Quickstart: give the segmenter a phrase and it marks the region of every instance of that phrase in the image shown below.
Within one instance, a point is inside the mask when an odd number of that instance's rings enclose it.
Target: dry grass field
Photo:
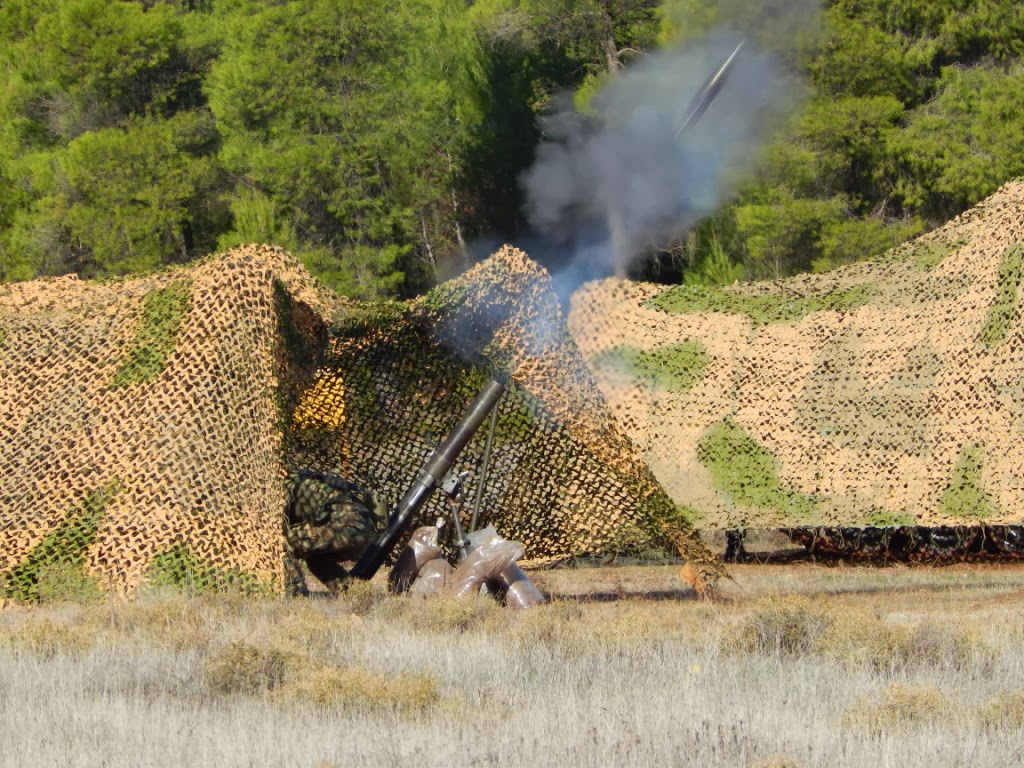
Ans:
[[[295,600],[144,594],[129,603],[60,604],[0,611],[0,764],[20,768],[60,766],[410,766],[675,765],[780,768],[784,766],[1019,766],[1024,764],[1024,566],[980,566],[856,568],[803,564],[735,566],[718,602],[699,602],[676,576],[676,566],[612,567],[542,571],[534,579],[555,598],[539,609],[513,614],[486,600],[420,600],[389,597],[378,583],[360,585],[342,600]]]

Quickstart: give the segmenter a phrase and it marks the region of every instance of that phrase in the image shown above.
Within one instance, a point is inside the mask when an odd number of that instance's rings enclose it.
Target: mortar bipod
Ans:
[[[445,495],[450,508],[454,535],[454,544],[458,551],[460,561],[465,558],[468,553],[469,541],[463,535],[460,517],[462,505],[464,501],[463,490],[463,481],[471,473],[467,470],[462,472],[449,474],[442,484],[441,489]]]

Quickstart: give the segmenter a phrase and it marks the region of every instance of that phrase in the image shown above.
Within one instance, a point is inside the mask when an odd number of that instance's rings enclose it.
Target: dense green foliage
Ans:
[[[274,592],[272,586],[253,575],[240,570],[218,567],[205,562],[196,556],[186,544],[177,544],[157,554],[148,568],[145,581],[146,585],[155,588],[175,588],[190,594],[225,592],[230,591],[254,595],[259,594],[268,595]]]
[[[0,281],[75,271],[90,276],[146,271],[243,242],[264,241],[287,246],[334,288],[358,297],[416,291],[464,257],[466,239],[494,229],[513,232],[520,222],[517,176],[530,161],[538,135],[537,116],[557,88],[573,88],[601,69],[620,62],[615,35],[630,37],[634,24],[649,22],[636,48],[653,46],[656,23],[653,2],[545,2],[410,0],[385,5],[374,0],[111,0],[4,0],[0,13]]]
[[[948,219],[995,191],[1000,184],[1024,173],[1024,64],[1024,8],[1007,0],[833,0],[827,4],[819,27],[787,21],[778,4],[680,0],[669,4],[673,34],[684,39],[698,36],[726,18],[768,50],[777,50],[799,72],[807,74],[806,104],[768,149],[755,179],[744,187],[736,203],[694,231],[680,249],[691,272],[686,281],[730,281],[738,277],[775,277],[806,269],[822,270],[877,254]],[[723,252],[743,269],[723,270]]]
[[[763,49],[775,51],[806,81],[806,102],[768,148],[737,200],[669,250],[689,283],[720,283],[832,266],[881,252],[966,208],[1024,169],[1024,11],[1012,0],[832,0],[819,20],[806,8],[728,0],[404,0],[388,4],[365,0],[5,0],[0,3],[0,281],[76,271],[88,276],[134,273],[180,262],[242,242],[268,241],[288,247],[333,287],[358,297],[415,292],[472,256],[466,242],[491,233],[512,237],[525,234],[519,178],[531,162],[540,134],[540,118],[560,90],[574,91],[579,109],[620,69],[659,45],[688,42],[724,25],[741,29]]]

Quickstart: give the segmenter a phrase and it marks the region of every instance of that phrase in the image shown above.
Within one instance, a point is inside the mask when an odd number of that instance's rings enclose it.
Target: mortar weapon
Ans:
[[[732,67],[746,41],[741,41],[726,60],[705,82],[686,108],[681,121],[675,135],[677,141],[681,135],[698,121],[721,90],[727,80]]]
[[[407,531],[435,489],[442,484],[459,455],[498,403],[506,391],[509,376],[505,373],[498,373],[490,379],[470,404],[462,417],[446,438],[431,455],[420,469],[412,486],[398,503],[389,517],[388,528],[369,545],[348,574],[352,577],[367,580],[373,577]]]

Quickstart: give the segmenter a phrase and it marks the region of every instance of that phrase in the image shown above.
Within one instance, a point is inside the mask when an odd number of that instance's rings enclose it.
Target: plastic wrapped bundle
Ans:
[[[451,591],[455,596],[462,596],[477,591],[489,581],[497,578],[525,552],[521,544],[502,539],[490,525],[469,535],[469,552],[466,557],[456,568],[452,578]]]
[[[444,591],[451,579],[454,570],[448,562],[441,558],[437,558],[426,563],[419,569],[419,573],[409,589],[409,594],[418,597],[427,597],[437,595]]]
[[[439,558],[441,551],[438,528],[434,526],[423,526],[414,532],[389,575],[389,588],[394,593],[405,593],[417,579],[418,575],[423,567]]]
[[[547,600],[544,595],[514,561],[500,573],[499,578],[505,596],[504,601],[506,606],[515,609],[529,608],[543,603]]]

